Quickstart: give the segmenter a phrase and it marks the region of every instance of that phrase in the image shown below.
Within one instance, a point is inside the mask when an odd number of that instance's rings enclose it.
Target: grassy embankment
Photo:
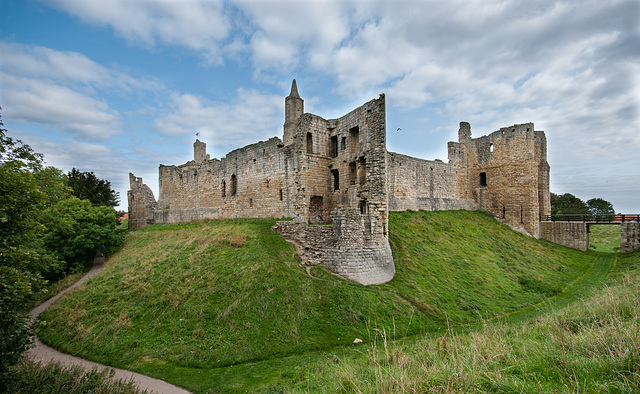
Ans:
[[[197,391],[218,390],[300,389],[327,390],[368,386],[367,373],[390,368],[388,359],[378,366],[376,345],[381,334],[387,351],[390,338],[414,337],[392,346],[410,346],[411,353],[422,354],[430,340],[448,337],[477,335],[464,333],[456,327],[513,312],[562,292],[573,281],[589,272],[595,282],[606,274],[614,259],[595,253],[583,253],[520,235],[481,213],[457,212],[407,212],[390,214],[390,238],[398,272],[395,280],[383,285],[366,287],[348,283],[314,267],[311,278],[299,264],[293,247],[269,229],[272,220],[228,221],[178,225],[158,225],[130,234],[124,249],[112,258],[102,274],[60,300],[41,317],[48,323],[37,335],[57,348],[111,365],[133,369]],[[591,286],[578,281],[568,299],[586,296]],[[356,378],[344,373],[361,368],[366,371]],[[366,341],[361,345],[350,344],[357,337]],[[597,261],[599,269],[588,270]]]

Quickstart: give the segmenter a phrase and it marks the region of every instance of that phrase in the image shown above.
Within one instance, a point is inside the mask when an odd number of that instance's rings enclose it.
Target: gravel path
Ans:
[[[189,393],[188,391],[160,380],[156,379],[130,371],[110,367],[66,354],[60,352],[43,344],[40,340],[34,337],[35,347],[30,349],[26,352],[26,356],[33,360],[45,362],[55,361],[67,366],[77,365],[87,370],[94,368],[101,370],[106,368],[115,370],[115,378],[127,381],[133,381],[140,389],[160,394]],[[102,268],[104,264],[104,257],[96,257],[92,269],[83,277],[71,286],[32,310],[31,312],[32,322],[42,312],[65,293],[82,284],[97,274]]]

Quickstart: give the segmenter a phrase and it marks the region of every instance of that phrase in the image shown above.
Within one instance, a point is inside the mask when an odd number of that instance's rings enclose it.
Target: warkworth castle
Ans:
[[[544,131],[535,131],[533,123],[512,125],[478,138],[472,138],[470,124],[460,122],[457,142],[448,142],[448,162],[426,160],[386,151],[386,107],[384,94],[337,119],[327,119],[304,112],[304,100],[300,97],[294,79],[289,96],[285,98],[284,139],[275,137],[234,150],[221,159],[211,158],[206,154],[206,144],[197,140],[194,144],[194,159],[182,165],[160,165],[158,201],[143,180],[130,173],[130,189],[128,193],[129,227],[133,230],[155,223],[171,223],[210,219],[245,218],[290,218],[294,220],[278,222],[274,227],[297,246],[305,265],[316,264],[341,277],[362,284],[378,284],[391,280],[396,272],[388,240],[388,211],[421,210],[481,209],[513,228],[535,237],[540,237],[540,216],[550,214],[549,169]]]

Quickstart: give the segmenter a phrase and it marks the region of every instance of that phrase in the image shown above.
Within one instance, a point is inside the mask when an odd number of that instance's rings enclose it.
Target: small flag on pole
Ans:
[[[199,136],[199,132],[198,133],[197,131],[196,136]]]

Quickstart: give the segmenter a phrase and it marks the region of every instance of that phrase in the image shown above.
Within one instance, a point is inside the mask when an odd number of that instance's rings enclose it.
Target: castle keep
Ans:
[[[289,96],[285,98],[284,139],[274,138],[234,150],[221,159],[211,159],[206,153],[206,144],[197,140],[194,144],[194,160],[178,166],[159,165],[159,194],[157,202],[151,190],[138,178],[130,173],[129,208],[129,227],[133,230],[155,223],[171,223],[207,219],[246,218],[294,218],[290,221],[278,222],[275,228],[296,245],[306,265],[317,264],[342,277],[363,284],[383,283],[394,278],[395,269],[388,240],[388,212],[406,210],[482,209],[514,228],[536,237],[540,235],[540,215],[550,214],[549,183],[549,166],[546,159],[546,136],[531,123],[506,127],[480,138],[472,138],[469,123],[461,122],[457,141],[448,143],[448,163],[439,160],[429,161],[386,151],[386,116],[385,95],[370,101],[338,119],[327,119],[304,112],[304,105],[294,79]]]

